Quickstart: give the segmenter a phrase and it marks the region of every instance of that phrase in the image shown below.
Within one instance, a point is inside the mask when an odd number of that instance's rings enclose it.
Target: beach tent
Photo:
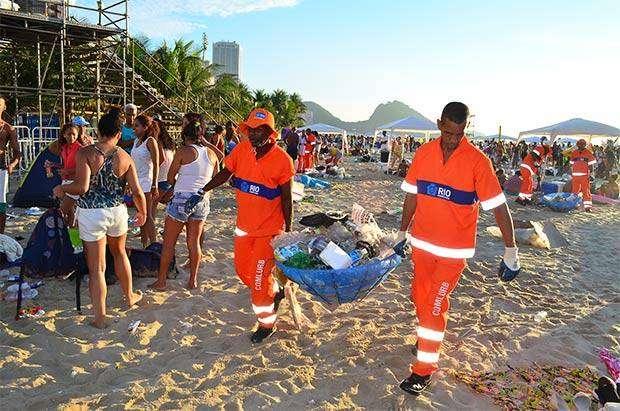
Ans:
[[[439,134],[440,132],[437,128],[436,124],[426,118],[418,116],[411,116],[409,117],[403,118],[383,125],[377,128],[374,135],[373,146],[381,132],[386,131],[388,132],[388,147],[391,147],[392,138],[397,134],[401,135],[422,134],[427,142],[430,138],[431,134]]]
[[[423,133],[426,139],[430,138],[430,134],[438,134],[439,132],[435,123],[425,118],[418,116],[411,116],[385,124],[377,128],[375,132],[375,136],[383,131],[387,131],[393,134],[406,134]]]
[[[35,159],[23,178],[13,198],[12,203],[14,207],[26,208],[33,207],[49,208],[57,206],[57,202],[54,198],[52,192],[54,187],[61,184],[61,178],[56,170],[52,178],[48,178],[44,166],[46,160],[57,164],[61,162],[60,157],[52,152],[50,145],[43,150]]]
[[[478,136],[473,139],[482,140],[492,140],[511,141],[517,141],[517,138],[515,137],[505,135],[493,134],[495,135],[479,136]]]
[[[613,141],[620,137],[620,129],[609,125],[579,118],[575,118],[563,122],[531,130],[520,132],[519,137],[520,141],[532,136],[548,136],[551,143],[557,138],[569,136],[579,139],[583,138],[588,142],[603,144],[609,140]]]
[[[313,124],[302,126],[299,130],[309,129],[323,135],[342,135],[342,147],[343,153],[347,151],[349,146],[347,139],[347,134],[346,130],[337,127],[322,123]]]

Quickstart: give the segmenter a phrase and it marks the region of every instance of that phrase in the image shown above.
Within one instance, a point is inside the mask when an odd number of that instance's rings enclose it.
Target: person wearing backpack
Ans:
[[[79,233],[84,245],[89,274],[89,289],[94,312],[94,320],[90,324],[98,328],[107,327],[106,304],[107,287],[105,282],[106,254],[106,244],[113,255],[115,273],[121,285],[128,307],[132,306],[142,300],[142,292],[133,292],[131,268],[125,247],[128,224],[128,213],[124,201],[125,184],[129,184],[137,212],[135,216],[135,226],[142,226],[146,220],[146,200],[139,183],[135,165],[128,154],[117,146],[121,133],[122,122],[118,110],[111,110],[99,120],[98,129],[100,138],[97,143],[80,149],[77,154],[75,179],[72,184],[56,186],[53,194],[60,199],[66,194],[79,195],[77,202],[77,214]]]

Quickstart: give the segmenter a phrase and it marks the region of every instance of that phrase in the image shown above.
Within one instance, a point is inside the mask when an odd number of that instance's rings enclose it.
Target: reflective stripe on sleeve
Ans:
[[[597,164],[597,161],[595,160],[593,160],[589,162],[588,161],[588,165],[592,165]]]
[[[422,327],[418,327],[417,330],[417,337],[425,339],[431,341],[439,342],[443,341],[444,336],[444,332],[436,331],[428,328]]]
[[[414,248],[418,248],[426,251],[432,254],[440,257],[460,259],[470,258],[474,256],[475,252],[475,248],[449,248],[438,246],[416,238],[412,236],[411,243]]]
[[[571,176],[586,176],[587,174],[588,173],[575,172],[571,174],[573,175]]]
[[[237,236],[246,236],[248,233],[242,230],[237,227],[236,227],[234,231],[234,234]]]
[[[417,186],[409,183],[407,181],[403,181],[401,185],[401,190],[411,194],[417,194]]]
[[[481,202],[482,209],[486,211],[491,210],[505,203],[506,203],[506,198],[503,192],[498,195],[490,199]]]
[[[530,173],[535,174],[530,166],[524,163],[523,162],[520,166],[530,171]]]
[[[575,162],[571,160],[571,161],[568,162],[571,164],[571,165],[575,163]]]
[[[434,353],[417,350],[417,360],[420,362],[432,364],[437,363],[439,359],[439,355],[438,353]]]

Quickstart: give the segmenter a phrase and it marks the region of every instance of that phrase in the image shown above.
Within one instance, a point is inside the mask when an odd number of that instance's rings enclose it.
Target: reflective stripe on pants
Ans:
[[[585,208],[592,208],[592,198],[590,184],[590,180],[588,176],[573,176],[572,181],[572,193],[582,193],[583,197],[583,203]]]
[[[411,371],[422,376],[429,375],[436,371],[440,348],[443,340],[447,322],[449,305],[449,296],[456,286],[462,272],[465,267],[465,260],[438,257],[422,250],[414,249],[412,256],[414,267],[414,274],[412,282],[412,299],[414,303],[419,325],[417,332],[417,346],[418,352],[416,360],[411,364]]]
[[[521,165],[520,170],[522,182],[520,188],[519,198],[526,199],[531,199],[533,192],[533,175],[530,168],[523,165]]]
[[[259,237],[237,236],[234,240],[234,263],[237,274],[243,283],[251,289],[251,304],[260,326],[266,328],[271,328],[276,321],[277,317],[274,311],[274,281],[272,273],[275,263],[271,241],[272,237]]]

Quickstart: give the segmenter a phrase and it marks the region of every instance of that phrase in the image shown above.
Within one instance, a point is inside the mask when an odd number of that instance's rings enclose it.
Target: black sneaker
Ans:
[[[272,335],[275,331],[275,327],[271,328],[264,328],[259,326],[256,331],[252,334],[251,339],[252,343],[256,344],[260,343],[266,338]]]
[[[615,382],[610,378],[605,376],[598,379],[598,387],[594,390],[597,398],[600,405],[604,405],[609,402],[616,403],[620,402],[620,397],[618,393],[617,388]]]
[[[284,287],[281,287],[274,297],[274,313],[276,313],[277,314],[279,306],[282,301],[285,297],[285,292]]]
[[[426,376],[422,376],[412,373],[411,376],[401,382],[399,386],[402,390],[406,392],[415,396],[419,395],[430,385],[431,381],[431,375]]]

